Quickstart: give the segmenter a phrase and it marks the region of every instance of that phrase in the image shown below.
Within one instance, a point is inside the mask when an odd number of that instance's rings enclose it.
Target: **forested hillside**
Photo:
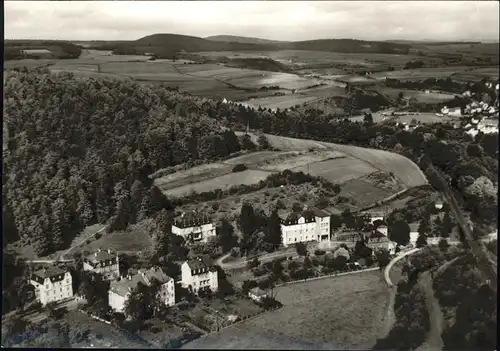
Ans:
[[[423,125],[411,132],[395,124],[372,124],[369,119],[362,123],[342,120],[313,109],[301,111],[294,109],[274,112],[218,102],[181,94],[161,86],[140,85],[128,80],[105,80],[90,78],[76,78],[69,74],[54,76],[45,71],[24,71],[5,71],[5,89],[4,108],[9,137],[8,154],[4,163],[4,224],[17,228],[25,243],[33,243],[40,256],[64,246],[86,225],[111,219],[112,228],[119,229],[168,205],[147,175],[162,168],[189,162],[204,162],[226,156],[249,146],[225,128],[244,130],[248,123],[251,128],[273,134],[382,149],[399,153],[418,163],[424,171],[430,162],[445,173],[461,205],[470,213],[476,225],[496,226],[498,161],[496,155],[498,148],[497,135],[478,135],[475,139],[450,125]],[[371,102],[361,90],[348,92],[347,107],[355,109]],[[15,240],[16,229],[5,233],[8,240]]]
[[[210,160],[239,150],[238,138],[231,132],[222,132],[219,122],[203,113],[187,117],[181,104],[189,98],[163,88],[153,88],[128,81],[112,80],[76,79],[68,74],[54,76],[46,72],[8,71],[5,76],[4,116],[9,130],[9,154],[4,163],[4,225],[18,230],[7,230],[4,242],[15,240],[17,231],[25,243],[34,245],[38,254],[43,255],[63,247],[85,226],[112,218],[113,227],[118,229],[136,221],[167,205],[163,196],[147,177],[153,170],[194,160]]]

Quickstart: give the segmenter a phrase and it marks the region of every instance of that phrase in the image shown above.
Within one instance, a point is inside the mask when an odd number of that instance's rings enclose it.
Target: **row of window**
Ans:
[[[207,280],[200,280],[199,282],[200,286],[207,285],[209,285],[210,281],[210,279],[205,279]],[[195,287],[197,284],[196,280],[194,283]]]
[[[46,284],[45,287],[45,289],[49,289],[49,284]],[[66,284],[70,284],[69,279],[66,279]]]

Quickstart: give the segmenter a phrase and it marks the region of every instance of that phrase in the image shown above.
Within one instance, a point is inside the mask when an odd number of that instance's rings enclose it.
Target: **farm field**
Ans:
[[[258,151],[260,152],[255,152],[248,154],[243,155],[226,160],[223,162],[230,165],[243,164],[260,164],[264,162],[272,162],[278,159],[291,157],[297,155],[297,152],[286,152],[264,151]]]
[[[247,170],[242,172],[227,174],[219,177],[190,184],[174,188],[175,189],[162,190],[167,196],[180,197],[188,195],[192,192],[201,193],[220,189],[224,190],[231,187],[231,186],[244,184],[249,185],[255,184],[268,177],[272,173],[270,172],[255,170]]]
[[[317,100],[319,98],[315,96],[306,96],[298,94],[292,94],[294,95],[276,96],[259,98],[246,101],[251,106],[274,109],[283,109],[290,108],[294,106],[299,105]]]
[[[498,78],[498,67],[484,67],[478,68],[467,66],[453,66],[449,67],[427,68],[400,70],[381,72],[377,72],[369,76],[375,79],[382,80],[386,78],[401,79],[415,79],[438,78],[445,79],[443,78],[450,77],[456,78],[466,76],[478,81],[485,77],[491,78],[489,77],[496,75]]]
[[[365,162],[351,157],[344,157],[331,160],[316,162],[294,168],[291,170],[296,172],[301,171],[315,176],[322,177],[333,183],[343,183],[377,171],[378,170]]]
[[[174,173],[155,179],[155,185],[162,189],[170,189],[205,180],[214,178],[231,173],[233,167],[222,163],[211,163],[190,168],[190,169],[178,171]]]
[[[417,102],[430,104],[435,102],[435,104],[455,99],[455,94],[436,91],[429,91],[427,94],[425,91],[415,90],[403,90],[394,88],[386,87],[381,87],[376,90],[387,98],[395,100],[400,92],[403,92],[404,97],[412,99],[414,98]]]
[[[272,160],[263,160],[259,162],[256,166],[260,169],[268,171],[276,171],[281,172],[287,169],[295,171],[297,167],[304,166],[316,162],[332,159],[340,158],[345,157],[345,154],[339,152],[325,151],[317,151],[313,152],[301,153],[296,153],[292,155],[288,154],[285,154],[276,158]],[[307,169],[303,172],[307,173]]]
[[[242,348],[246,346],[254,348],[270,340],[276,341],[269,344],[282,349],[287,345],[293,348],[304,346],[335,349],[341,348],[358,349],[368,349],[374,345],[383,324],[389,296],[381,273],[374,271],[332,278],[328,278],[276,288],[277,298],[285,305],[282,309],[264,314],[230,327],[222,331],[194,341],[185,346],[191,348]]]
[[[427,184],[427,180],[417,165],[407,158],[398,154],[382,150],[371,149],[348,145],[344,145],[311,140],[291,138],[273,135],[269,134],[265,134],[272,147],[282,150],[308,150],[312,148],[322,148],[337,151],[357,159],[364,161],[378,170],[393,174],[403,182],[406,187],[410,188]],[[251,138],[256,142],[258,137],[257,135],[251,133]],[[243,134],[242,131],[236,134]]]
[[[415,121],[425,124],[437,123],[458,122],[460,118],[456,118],[447,116],[438,116],[434,113],[418,113],[399,116],[385,116],[378,112],[376,113],[372,113],[374,123],[379,123],[389,118],[394,121],[402,123],[410,124]],[[357,115],[359,116],[350,117],[349,120],[356,122],[363,122],[365,115],[361,116]]]

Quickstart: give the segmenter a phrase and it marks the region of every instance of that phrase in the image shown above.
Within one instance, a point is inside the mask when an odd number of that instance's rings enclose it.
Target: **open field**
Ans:
[[[474,81],[478,81],[484,78],[498,77],[498,67],[481,67],[481,68],[466,66],[452,66],[448,67],[430,68],[411,69],[380,72],[375,73],[369,76],[375,79],[382,80],[386,78],[414,80],[422,80],[429,78],[443,79],[449,77],[462,80],[467,77]]]
[[[378,170],[363,161],[350,157],[346,157],[344,158],[339,158],[332,160],[317,162],[306,165],[293,168],[292,171],[296,172],[301,171],[315,176],[324,178],[333,183],[343,183],[349,180],[358,178],[377,171]]]
[[[179,197],[188,195],[193,191],[197,193],[212,191],[218,189],[226,189],[231,187],[231,186],[244,184],[249,185],[255,184],[268,177],[272,173],[270,172],[255,170],[247,170],[242,172],[228,174],[215,178],[195,183],[182,186],[164,191],[168,196]]]
[[[136,225],[135,225],[125,231],[119,231],[110,233],[102,232],[102,236],[98,240],[93,239],[90,243],[86,243],[72,251],[75,252],[82,252],[86,251],[93,252],[100,248],[103,249],[110,249],[119,253],[123,252],[127,253],[134,252],[138,252],[152,247],[153,241],[149,234],[144,231],[143,229]]]
[[[414,100],[419,103],[435,104],[455,99],[455,94],[443,92],[435,91],[429,91],[427,94],[425,91],[415,90],[403,90],[395,88],[385,87],[381,87],[376,90],[389,99],[393,100],[397,99],[399,93],[403,92],[404,97]]]
[[[392,173],[404,183],[406,187],[414,187],[427,184],[427,180],[417,165],[407,158],[401,155],[387,151],[365,148],[354,146],[329,143],[303,139],[298,139],[265,134],[271,146],[281,150],[307,150],[313,148],[324,148],[337,151],[365,162],[377,169],[388,173]],[[252,140],[257,140],[257,135],[251,134]]]
[[[303,153],[296,152],[293,154],[287,153],[276,158],[271,160],[262,160],[254,167],[258,167],[260,169],[268,171],[274,171],[281,172],[287,169],[297,171],[296,168],[317,162],[345,157],[345,154],[339,152],[331,151],[324,151],[319,151]],[[307,173],[307,169],[303,172]]]
[[[190,168],[190,169],[178,171],[174,173],[155,179],[155,185],[162,189],[171,189],[198,182],[215,178],[232,172],[232,168],[230,165],[221,163],[211,163]]]
[[[373,271],[359,274],[323,279],[280,287],[276,289],[277,297],[285,306],[280,310],[269,312],[216,333],[189,343],[186,347],[199,348],[224,348],[231,347],[236,348],[249,347],[254,348],[270,339],[276,341],[270,343],[270,348],[274,344],[282,340],[281,349],[290,344],[290,347],[297,347],[296,341],[304,346],[310,343],[317,347],[327,347],[324,343],[330,343],[329,348],[371,348],[376,341],[383,323],[388,301],[388,295],[385,283],[380,272]]]
[[[305,103],[311,102],[319,98],[315,96],[306,96],[299,94],[288,94],[284,96],[274,96],[252,99],[245,102],[252,106],[273,109],[286,109],[297,105],[301,105]]]
[[[297,152],[286,152],[265,151],[255,152],[232,158],[223,162],[230,165],[243,164],[260,164],[264,162],[273,162],[278,159],[291,157],[297,154]]]

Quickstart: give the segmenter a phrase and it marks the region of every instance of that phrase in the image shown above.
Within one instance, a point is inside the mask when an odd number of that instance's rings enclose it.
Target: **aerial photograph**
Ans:
[[[498,130],[499,118],[499,1],[4,1],[2,211],[2,348],[195,349],[492,351],[497,349]]]

